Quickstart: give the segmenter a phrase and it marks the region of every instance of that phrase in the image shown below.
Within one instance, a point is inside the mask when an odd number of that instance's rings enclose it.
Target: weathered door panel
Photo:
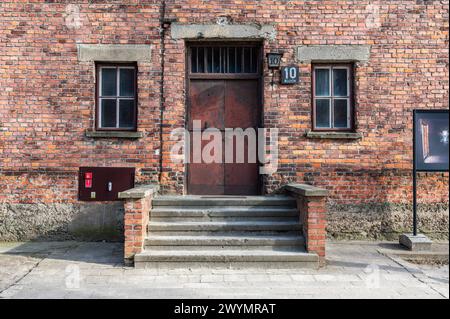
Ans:
[[[258,115],[258,80],[230,80],[225,82],[225,128],[240,128],[244,129],[249,128],[255,128],[259,122],[257,121]]]
[[[235,136],[230,144],[229,138],[226,142],[226,145],[233,145],[233,159],[232,163],[225,163],[225,182],[225,193],[231,195],[241,194],[250,195],[254,195],[258,193],[258,175],[257,152],[257,133],[256,129],[258,125],[258,80],[235,80],[233,81],[227,81],[225,87],[225,127],[230,128],[240,128],[244,131],[251,128],[250,137],[244,133],[244,140],[238,143]],[[238,153],[241,154],[241,162],[237,157]]]
[[[210,162],[212,163],[206,163],[202,157],[200,163],[193,162],[194,156],[193,157],[194,148],[191,141],[190,154],[190,159],[188,181],[189,193],[199,195],[220,195],[224,194],[224,175],[223,154],[216,153],[214,149],[210,152],[210,156],[221,155],[221,163]],[[211,142],[212,139],[201,142],[201,150],[203,151],[206,145]],[[191,131],[190,136],[192,141],[193,134]],[[223,143],[221,139],[220,143],[223,148]]]
[[[224,81],[218,80],[192,80],[190,84],[190,104],[188,130],[192,131],[193,127],[193,120],[200,120],[202,125],[201,128],[204,129],[208,127],[212,127],[220,129],[224,129],[224,96],[225,92],[224,87]]]
[[[258,165],[256,161],[257,159],[257,154],[252,155],[252,149],[249,154],[248,138],[245,138],[243,144],[237,143],[235,136],[231,139],[227,138],[225,144],[226,145],[232,145],[233,149],[233,163],[224,163],[224,176],[225,194],[230,195],[258,195]],[[242,157],[238,161],[238,151]],[[230,140],[234,141],[230,144],[229,144]]]
[[[206,128],[215,128],[223,130],[224,126],[224,121],[223,117],[224,109],[224,96],[225,92],[224,81],[220,80],[215,81],[211,80],[192,80],[190,84],[190,94],[189,123],[188,125],[190,133],[190,163],[188,166],[188,192],[191,194],[206,195],[204,194],[219,195],[224,194],[224,173],[223,160],[219,163],[205,163],[202,157],[200,163],[194,163],[194,146],[193,137],[194,135],[193,120],[201,120],[201,129],[195,131],[203,133]],[[210,141],[201,141],[201,153],[204,148]],[[220,142],[223,147],[223,141]],[[215,155],[214,152],[210,155]]]
[[[253,148],[254,156],[253,161],[249,162],[248,151],[248,141],[245,137],[243,148],[244,158],[244,163],[236,163],[237,143],[233,143],[233,163],[225,163],[225,128],[240,128],[244,130],[248,128],[254,129],[258,127],[259,105],[259,80],[223,79],[218,80],[208,79],[190,79],[189,92],[188,128],[191,136],[190,159],[187,169],[187,189],[189,194],[207,195],[254,195],[259,193],[259,182],[257,158],[257,144]],[[202,125],[199,131],[203,132],[207,128],[215,128],[220,130],[222,134],[222,163],[205,163],[202,158],[202,163],[193,163],[193,120],[200,120]],[[202,150],[207,145],[210,141],[202,141]],[[255,131],[255,140],[257,143],[257,132]]]

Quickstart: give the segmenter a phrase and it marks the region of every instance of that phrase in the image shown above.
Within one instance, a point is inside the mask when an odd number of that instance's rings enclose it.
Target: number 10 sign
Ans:
[[[299,81],[299,68],[296,66],[287,66],[281,68],[281,84],[297,84]]]

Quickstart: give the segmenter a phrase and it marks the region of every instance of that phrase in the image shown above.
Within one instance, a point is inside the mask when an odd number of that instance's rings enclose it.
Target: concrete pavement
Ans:
[[[355,242],[329,242],[327,248],[327,266],[318,270],[283,267],[248,267],[202,264],[189,268],[175,265],[166,265],[149,269],[136,269],[122,265],[122,244],[108,243],[62,242],[41,242],[39,243],[0,243],[0,298],[244,298],[426,298],[449,298],[449,265],[418,265],[410,263],[398,257],[380,253],[384,248],[395,247],[395,243]]]

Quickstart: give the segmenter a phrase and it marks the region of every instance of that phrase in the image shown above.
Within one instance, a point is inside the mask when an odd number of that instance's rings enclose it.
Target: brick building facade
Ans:
[[[0,240],[58,238],[117,239],[121,233],[123,208],[120,202],[83,202],[78,199],[79,167],[135,167],[135,184],[159,183],[163,192],[182,194],[186,191],[185,165],[172,163],[169,154],[174,143],[169,136],[173,129],[185,126],[186,119],[188,43],[219,40],[225,45],[232,45],[235,41],[257,43],[264,53],[283,52],[282,64],[299,66],[299,84],[280,85],[280,71],[269,70],[265,57],[262,66],[262,127],[279,128],[279,168],[275,174],[262,177],[261,188],[264,194],[276,193],[288,182],[299,182],[327,188],[331,194],[328,200],[328,235],[337,238],[391,238],[411,227],[412,109],[448,109],[449,70],[448,61],[448,1],[419,0],[309,1],[188,0],[104,1],[36,1],[1,1],[0,13]],[[102,132],[96,127],[96,65],[102,62],[135,62],[137,73],[137,132]],[[324,65],[349,65],[352,72],[353,123],[345,133],[313,130],[313,66]],[[420,228],[434,238],[448,238],[448,173],[426,173],[419,176]]]

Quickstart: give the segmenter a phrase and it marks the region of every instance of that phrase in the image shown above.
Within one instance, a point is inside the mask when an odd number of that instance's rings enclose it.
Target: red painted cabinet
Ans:
[[[135,168],[124,168],[102,167],[80,167],[79,172],[79,200],[84,201],[113,201],[118,200],[118,193],[134,187]]]

